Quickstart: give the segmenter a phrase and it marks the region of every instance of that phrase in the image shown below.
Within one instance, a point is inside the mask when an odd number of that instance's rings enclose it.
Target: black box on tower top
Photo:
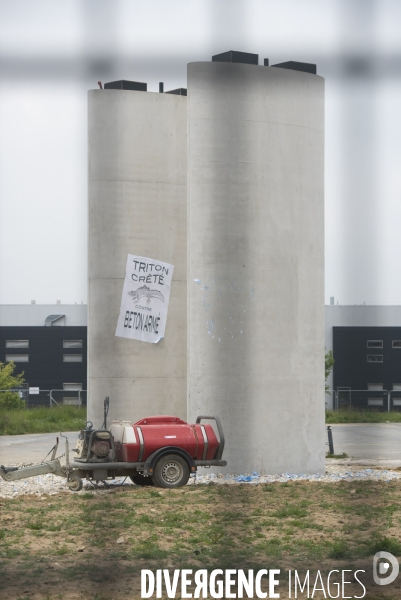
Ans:
[[[313,74],[317,74],[316,64],[299,62],[295,61],[289,61],[277,64],[271,66],[273,67],[282,68],[310,73]]]
[[[240,63],[258,65],[259,54],[248,53],[236,51],[231,50],[217,55],[212,56],[212,62],[225,62]]]
[[[187,96],[187,89],[185,88],[176,88],[178,89],[171,90],[164,93],[171,94],[185,96]]]
[[[126,80],[121,80],[117,81],[111,82],[104,84],[104,89],[117,89],[137,91],[147,91],[147,83],[130,81]]]

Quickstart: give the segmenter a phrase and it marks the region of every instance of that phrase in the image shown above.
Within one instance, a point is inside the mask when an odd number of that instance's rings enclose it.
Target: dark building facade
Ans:
[[[401,327],[381,326],[334,326],[333,331],[333,352],[335,360],[333,371],[333,389],[337,391],[339,407],[350,405],[368,407],[386,410],[401,409]]]
[[[26,395],[26,399],[29,406],[49,404],[50,400],[49,391],[54,390],[52,396],[56,402],[76,404],[78,398],[80,403],[86,404],[87,372],[87,326],[2,326],[0,330],[0,362],[6,363],[12,361],[16,364],[15,374],[23,373],[27,388],[39,388],[40,392]]]

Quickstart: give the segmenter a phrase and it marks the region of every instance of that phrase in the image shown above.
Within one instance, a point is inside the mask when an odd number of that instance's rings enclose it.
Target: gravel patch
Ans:
[[[321,475],[317,473],[312,475],[283,473],[274,475],[261,475],[256,472],[248,474],[215,474],[197,475],[195,479],[191,477],[188,485],[207,485],[212,483],[222,485],[235,485],[244,484],[249,485],[272,484],[276,482],[288,482],[299,481],[333,483],[340,481],[353,482],[364,480],[379,481],[385,483],[401,478],[401,472],[388,469],[362,468],[357,465],[327,464],[325,474]],[[118,487],[137,487],[127,478],[117,478],[113,480],[108,480],[106,486],[102,483],[96,486],[85,480],[83,490],[79,492],[71,492],[67,487],[64,479],[52,474],[47,474],[13,482],[7,482],[0,478],[0,498],[12,498],[23,495],[33,494],[38,496],[65,493],[71,494],[75,493],[82,494],[92,490],[98,493],[110,493]],[[30,466],[26,464],[13,466]]]

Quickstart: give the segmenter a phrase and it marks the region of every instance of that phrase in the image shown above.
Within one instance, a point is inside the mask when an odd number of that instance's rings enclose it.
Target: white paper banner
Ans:
[[[125,277],[120,312],[115,336],[134,339],[147,342],[158,343],[164,336],[170,293],[172,277],[174,266],[160,261],[129,254],[127,260]]]

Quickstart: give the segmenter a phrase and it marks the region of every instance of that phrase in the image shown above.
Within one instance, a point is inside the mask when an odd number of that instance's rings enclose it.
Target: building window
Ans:
[[[64,354],[63,357],[63,362],[70,362],[68,363],[75,362],[82,362],[82,354]]]
[[[63,340],[63,348],[68,348],[66,349],[75,348],[81,348],[83,347],[83,343],[82,340]]]
[[[383,398],[375,397],[377,398],[370,397],[372,398],[368,398],[368,406],[383,406]]]
[[[29,340],[6,340],[6,348],[29,348]]]
[[[369,384],[368,385],[368,390],[371,391],[383,391],[383,384],[381,383],[371,383]]]
[[[29,362],[29,355],[27,354],[6,354],[6,362],[11,362],[11,361],[16,363],[19,362]]]
[[[401,348],[401,340],[393,340],[392,343],[392,348]]]
[[[82,384],[80,383],[63,383],[63,390],[70,391],[81,391],[82,389]]]
[[[338,408],[342,408],[351,405],[351,388],[349,387],[338,387],[337,390],[337,398]]]
[[[384,400],[383,396],[379,397],[368,397],[367,402],[369,407],[370,406],[383,406]],[[368,390],[371,391],[383,391],[383,384],[381,383],[369,383],[368,386]]]
[[[393,391],[401,391],[401,383],[393,383]]]
[[[78,392],[72,396],[68,395],[69,396],[63,396],[63,405],[81,405],[82,400],[81,400],[79,392],[82,390],[82,383],[63,383],[63,390],[67,392]]]
[[[383,361],[383,355],[367,355],[367,362],[372,363],[382,363]]]
[[[383,348],[383,341],[381,340],[368,340],[367,343],[367,347],[370,348]]]

